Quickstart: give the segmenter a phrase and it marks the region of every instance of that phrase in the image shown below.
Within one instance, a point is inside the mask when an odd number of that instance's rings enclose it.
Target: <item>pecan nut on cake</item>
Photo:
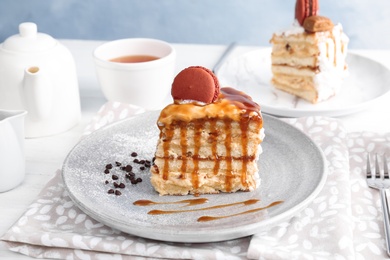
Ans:
[[[292,27],[288,29],[274,34],[270,41],[272,44],[272,54],[271,54],[273,78],[272,83],[276,88],[304,99],[312,103],[317,103],[329,99],[338,93],[347,74],[347,65],[345,60],[347,53],[348,38],[343,31],[342,25],[338,24],[334,25],[332,21],[326,17],[318,15],[318,0],[297,0],[295,11],[295,20]]]
[[[157,123],[160,133],[156,151],[154,164],[151,168],[151,182],[156,191],[161,195],[168,195],[207,194],[224,192],[251,191],[257,188],[260,182],[257,163],[260,154],[262,150],[260,145],[264,137],[263,123],[260,106],[247,95],[232,88],[220,88],[218,80],[214,74],[206,68],[198,66],[193,66],[185,69],[176,76],[173,82],[171,91],[174,103],[165,107],[161,112]]]

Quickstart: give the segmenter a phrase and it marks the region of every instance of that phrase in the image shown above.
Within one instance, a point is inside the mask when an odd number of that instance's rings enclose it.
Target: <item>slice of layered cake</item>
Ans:
[[[264,138],[263,122],[260,110],[260,106],[247,95],[232,88],[220,88],[217,77],[209,70],[203,67],[195,66],[184,69],[178,74],[174,80],[172,87],[172,95],[175,103],[169,105],[162,110],[157,122],[160,132],[154,164],[151,168],[151,182],[157,192],[161,195],[184,195],[191,194],[195,195],[224,192],[251,191],[258,187],[260,181],[257,163],[261,150],[260,144]]]
[[[273,74],[272,83],[276,88],[297,96],[310,102],[315,103],[326,100],[338,93],[342,84],[343,80],[347,74],[347,65],[345,60],[347,53],[348,38],[343,31],[341,24],[334,25],[331,20],[323,16],[317,15],[318,11],[318,0],[299,0],[296,2],[295,21],[291,28],[274,34],[270,42],[272,43],[272,70]]]

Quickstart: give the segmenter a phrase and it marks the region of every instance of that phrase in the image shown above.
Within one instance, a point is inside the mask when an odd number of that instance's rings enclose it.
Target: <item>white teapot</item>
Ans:
[[[46,34],[37,32],[37,24],[28,22],[19,24],[19,34],[11,36],[0,45],[0,109],[15,110],[24,110],[28,111],[25,122],[25,137],[38,137],[51,135],[60,133],[65,131],[76,125],[79,121],[81,116],[79,91],[75,64],[72,56],[68,49],[50,36]]]

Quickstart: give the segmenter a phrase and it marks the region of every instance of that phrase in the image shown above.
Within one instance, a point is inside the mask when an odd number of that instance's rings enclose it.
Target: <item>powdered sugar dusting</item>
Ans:
[[[63,172],[64,183],[70,196],[78,207],[92,217],[106,225],[134,235],[161,240],[183,242],[197,242],[226,240],[249,235],[258,230],[268,227],[270,223],[283,220],[275,217],[287,210],[293,214],[297,204],[308,203],[307,199],[311,193],[315,191],[321,182],[323,171],[323,165],[318,163],[322,158],[318,150],[307,137],[294,128],[276,119],[264,115],[264,123],[268,133],[262,145],[265,152],[260,156],[259,165],[262,182],[261,187],[251,192],[242,192],[219,194],[201,195],[209,200],[207,206],[213,206],[252,199],[260,199],[260,203],[244,208],[247,210],[268,205],[276,201],[285,201],[281,204],[256,214],[238,215],[233,218],[225,218],[209,222],[196,222],[199,217],[207,215],[218,215],[222,216],[242,212],[243,208],[221,208],[217,210],[210,209],[201,211],[162,215],[151,215],[147,213],[153,209],[164,210],[178,209],[174,204],[161,204],[144,207],[132,205],[136,200],[149,200],[159,202],[171,202],[194,197],[191,196],[159,196],[150,183],[150,171],[137,171],[136,174],[142,177],[143,181],[135,185],[125,182],[126,188],[120,190],[122,195],[108,194],[105,181],[108,175],[103,172],[107,163],[118,161],[125,163],[131,163],[131,152],[137,152],[139,158],[151,159],[155,151],[159,132],[156,122],[160,112],[149,112],[133,118],[116,123],[88,135],[73,149],[64,163]],[[308,168],[288,164],[307,154],[311,154],[307,159]],[[283,154],[281,150],[287,147],[294,149],[294,153]],[[287,163],[279,166],[272,163],[281,159]],[[302,185],[308,188],[298,190]],[[292,133],[294,138],[286,138]],[[297,149],[296,141],[302,149]],[[305,174],[310,174],[311,178],[306,178]],[[203,205],[193,206],[194,209]],[[285,156],[290,158],[279,158]]]

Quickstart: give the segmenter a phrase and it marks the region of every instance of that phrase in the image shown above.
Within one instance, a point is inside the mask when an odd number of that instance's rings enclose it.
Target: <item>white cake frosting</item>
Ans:
[[[345,60],[347,55],[346,50],[349,40],[344,32],[341,24],[336,24],[331,33],[332,37],[326,36],[325,40],[319,42],[319,46],[320,54],[318,58],[318,64],[320,72],[314,77],[315,85],[318,91],[318,100],[320,101],[325,100],[339,92],[341,86],[344,79],[348,74],[348,69]]]

